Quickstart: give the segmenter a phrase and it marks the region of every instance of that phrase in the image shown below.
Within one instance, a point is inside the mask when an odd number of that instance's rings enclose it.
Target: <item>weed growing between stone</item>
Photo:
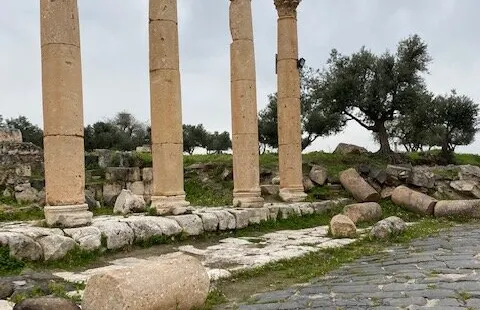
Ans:
[[[15,258],[10,256],[8,247],[0,246],[0,275],[13,274],[19,274],[26,264]]]

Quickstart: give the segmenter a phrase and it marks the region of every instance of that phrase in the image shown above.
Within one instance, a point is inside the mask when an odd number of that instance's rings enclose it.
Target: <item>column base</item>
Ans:
[[[157,209],[156,210],[157,215],[169,215],[174,213],[178,214],[186,212],[180,212],[180,210],[174,210],[177,209],[187,208],[190,204],[186,199],[186,195],[176,195],[174,196],[151,196],[151,208]]]
[[[78,205],[54,206],[44,206],[44,213],[47,225],[54,227],[73,227],[86,226],[91,224],[93,216],[92,212],[88,211],[88,204],[80,204]]]
[[[259,191],[255,191],[251,192],[234,192],[233,195],[234,196],[233,203],[233,207],[238,208],[259,208],[263,207],[264,203],[264,199],[261,196],[261,192]]]
[[[281,199],[285,202],[299,202],[304,201],[307,196],[308,195],[304,192],[303,185],[302,188],[281,188],[279,192],[279,195]]]

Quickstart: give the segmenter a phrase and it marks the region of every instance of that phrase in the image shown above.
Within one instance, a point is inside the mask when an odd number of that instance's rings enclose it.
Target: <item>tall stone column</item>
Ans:
[[[179,64],[179,52],[177,14],[177,0],[149,0],[149,38],[150,70],[151,120],[151,130],[153,173],[152,198],[152,207],[156,208],[157,214],[161,215],[170,213],[176,208],[186,207],[190,204],[185,200],[183,166],[183,136],[181,102],[181,94]]]
[[[78,11],[76,0],[40,0],[41,20],[42,89],[44,125],[44,154],[46,197],[45,217],[48,225],[70,227],[86,225],[91,222],[92,216],[85,202],[84,132],[82,82],[80,42]]]
[[[252,0],[230,0],[230,28],[233,41],[230,46],[231,56],[231,93],[232,137],[234,190],[233,194],[234,198],[233,205],[237,207],[263,207],[259,183],[259,159],[256,90],[256,79],[251,2]]]
[[[301,126],[300,119],[301,115],[300,100],[300,74],[297,66],[298,60],[298,47],[296,9],[301,0],[273,0],[278,13],[278,30],[277,81],[278,85],[277,98],[278,120],[279,154],[280,192],[280,196],[284,201],[291,202],[302,201],[306,197],[302,182],[301,130]]]

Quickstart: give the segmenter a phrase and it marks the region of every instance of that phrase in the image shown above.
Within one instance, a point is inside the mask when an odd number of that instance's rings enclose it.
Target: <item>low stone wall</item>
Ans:
[[[57,260],[63,257],[71,250],[77,247],[84,250],[93,251],[103,248],[111,250],[120,249],[126,246],[157,238],[166,237],[170,238],[179,235],[199,235],[205,232],[225,231],[245,228],[250,225],[270,220],[285,219],[292,217],[323,213],[333,208],[345,205],[351,201],[345,198],[336,200],[307,203],[283,204],[268,204],[262,208],[243,209],[223,208],[198,208],[191,214],[164,217],[140,215],[133,215],[128,217],[118,216],[103,216],[95,217],[91,226],[86,227],[62,229],[56,228],[48,228],[35,226],[36,222],[18,222],[4,223],[0,225],[0,245],[9,247],[10,255],[22,260],[45,261]]]

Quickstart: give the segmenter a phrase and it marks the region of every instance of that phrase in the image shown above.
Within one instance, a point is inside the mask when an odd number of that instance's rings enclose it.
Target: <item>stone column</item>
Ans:
[[[306,197],[302,182],[301,130],[300,115],[301,117],[300,100],[300,73],[297,67],[298,57],[298,47],[296,9],[301,0],[273,0],[278,13],[278,29],[277,80],[278,85],[277,96],[278,122],[279,152],[280,196],[284,201],[291,202],[302,201]]]
[[[150,81],[151,111],[151,130],[153,173],[152,196],[152,207],[156,208],[157,214],[162,215],[172,213],[175,208],[177,213],[182,208],[190,205],[185,199],[183,169],[183,138],[179,60],[178,28],[177,21],[177,0],[149,0],[149,27]]]
[[[85,185],[83,103],[79,22],[77,0],[62,0],[56,1],[40,0],[41,19],[42,92],[43,100],[44,134],[44,154],[46,197],[45,217],[48,225],[70,227],[86,225],[91,222],[92,216],[85,201],[84,189]]]
[[[231,98],[233,169],[234,182],[233,203],[234,207],[263,207],[259,182],[259,152],[256,92],[256,79],[251,2],[252,0],[230,0],[230,28],[233,41],[230,46],[231,56]]]

